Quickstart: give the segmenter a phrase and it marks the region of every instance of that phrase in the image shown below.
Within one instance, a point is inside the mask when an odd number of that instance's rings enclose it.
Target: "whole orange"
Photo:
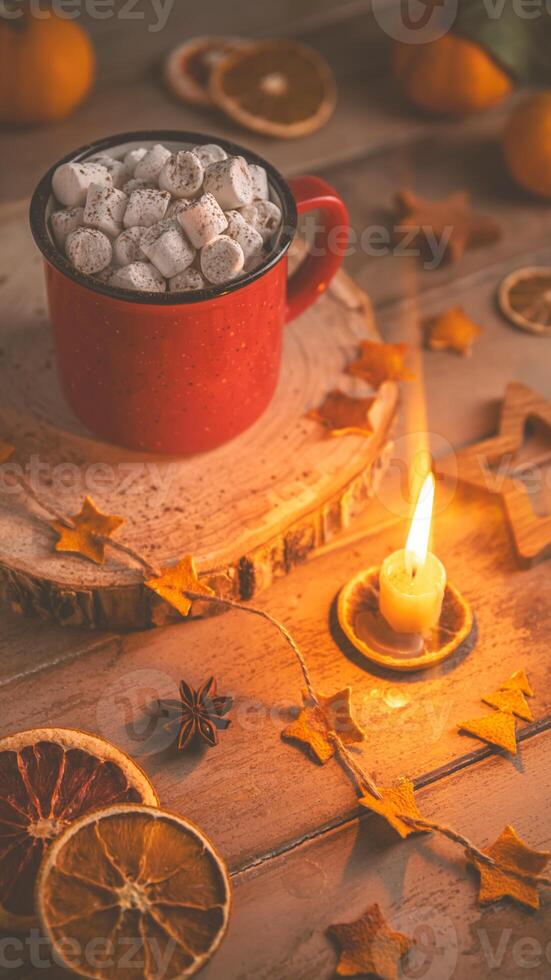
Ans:
[[[511,77],[478,45],[451,32],[437,39],[420,45],[398,42],[393,46],[392,60],[393,72],[400,82],[406,96],[413,104],[427,112],[438,114],[461,115],[480,111],[496,104],[512,91],[513,85]]]
[[[524,188],[538,195],[551,198],[551,91],[545,91],[531,96],[516,107],[506,126],[503,143],[505,160],[513,179]]]
[[[39,19],[24,10],[23,16],[17,20],[0,21],[0,121],[4,123],[21,124],[45,122],[66,117],[84,98],[90,89],[95,73],[94,49],[86,32],[74,21],[61,18],[51,11]]]

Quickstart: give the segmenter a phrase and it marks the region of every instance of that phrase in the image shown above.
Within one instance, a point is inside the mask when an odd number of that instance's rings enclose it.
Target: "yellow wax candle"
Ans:
[[[431,473],[425,481],[418,498],[405,549],[394,552],[384,560],[381,566],[379,582],[380,586],[380,612],[392,628],[398,633],[423,633],[435,626],[440,617],[446,582],[445,568],[435,555],[428,551],[434,495],[434,478]]]

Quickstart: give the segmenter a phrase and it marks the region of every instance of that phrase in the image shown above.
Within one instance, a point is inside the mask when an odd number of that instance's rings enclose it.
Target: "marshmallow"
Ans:
[[[172,154],[168,149],[160,144],[156,144],[152,148],[148,150],[144,156],[138,163],[134,171],[134,177],[150,180],[158,180],[161,171],[165,164]]]
[[[156,189],[157,185],[152,181],[148,181],[138,178],[130,178],[122,187],[123,192],[129,196],[134,190],[141,189]]]
[[[194,147],[193,151],[199,158],[204,168],[206,169],[212,164],[227,159],[227,153],[223,148],[216,144],[205,144]]]
[[[222,209],[227,210],[241,207],[252,202],[253,198],[253,184],[246,160],[240,156],[235,156],[211,165],[205,173],[204,190],[213,194]]]
[[[111,176],[114,187],[119,188],[128,180],[131,175],[124,163],[120,160],[105,154],[99,154],[90,158],[90,161],[98,163],[105,167]]]
[[[166,162],[159,175],[159,187],[170,192],[177,198],[193,198],[202,187],[204,173],[204,168],[198,156],[193,151],[180,151]]]
[[[227,235],[220,235],[207,244],[202,250],[200,261],[202,273],[209,282],[218,285],[224,284],[236,278],[242,270],[244,265],[244,255],[241,246]]]
[[[154,266],[146,262],[136,261],[128,265],[115,271],[109,280],[109,284],[114,287],[138,291],[159,292],[166,292],[166,284],[164,278]]]
[[[114,187],[105,187],[95,184],[91,184],[88,190],[83,220],[85,225],[96,228],[113,238],[121,232],[123,218],[128,204],[128,199],[126,194]]]
[[[141,242],[145,229],[139,226],[132,226],[124,231],[117,237],[113,243],[113,254],[114,262],[119,266],[124,266],[132,264],[142,258]]]
[[[169,288],[171,292],[186,292],[200,290],[207,288],[208,284],[197,269],[190,267],[183,272],[171,278],[169,282]]]
[[[109,283],[109,281],[116,270],[110,265],[104,269],[94,275],[94,278],[100,281],[105,283]]]
[[[63,250],[68,235],[83,224],[83,219],[84,209],[81,207],[76,207],[65,210],[53,212],[50,218],[50,224],[53,236],[59,249]]]
[[[123,157],[123,162],[129,173],[134,174],[136,166],[146,155],[148,151],[144,146],[130,151]]]
[[[265,169],[261,166],[253,164],[249,164],[249,171],[251,176],[253,188],[253,198],[255,201],[260,200],[269,200],[269,187],[267,173]]]
[[[263,246],[263,240],[261,235],[252,225],[248,224],[239,211],[229,211],[226,216],[228,221],[228,225],[226,234],[239,243],[242,249],[246,263],[254,257],[260,258],[260,254]]]
[[[92,274],[100,272],[110,264],[112,257],[112,247],[109,238],[98,229],[86,227],[80,227],[68,235],[65,245],[65,252],[70,262],[80,271],[87,274]]]
[[[152,243],[142,243],[141,248],[150,261],[161,273],[165,278],[172,278],[182,272],[193,262],[195,251],[184,238],[180,230],[173,226],[164,232]]]
[[[255,203],[242,208],[240,212],[246,222],[250,224],[259,232],[262,237],[264,244],[267,244],[274,235],[281,225],[282,215],[280,208],[271,201],[255,201]]]
[[[72,207],[84,205],[89,186],[93,183],[100,184],[104,186],[112,186],[112,176],[102,164],[91,162],[73,162],[64,164],[57,168],[52,179],[52,189],[55,196],[61,204]]]
[[[145,188],[134,190],[131,194],[123,221],[125,228],[137,225],[148,227],[152,226],[163,218],[170,202],[170,194],[165,191]]]
[[[196,201],[189,204],[177,213],[176,217],[192,244],[197,248],[201,248],[223,232],[227,226],[227,219],[212,193],[208,193],[203,195]]]

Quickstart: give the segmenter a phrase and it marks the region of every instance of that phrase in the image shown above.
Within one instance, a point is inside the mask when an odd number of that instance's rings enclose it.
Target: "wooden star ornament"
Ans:
[[[377,390],[384,381],[391,380],[413,380],[415,376],[405,365],[405,357],[409,349],[408,345],[404,343],[382,343],[374,341],[363,341],[360,346],[359,356],[347,366],[347,372],[351,375],[363,379]]]
[[[399,962],[414,945],[414,939],[392,929],[385,920],[378,904],[372,904],[359,919],[349,923],[335,924],[328,927],[328,933],[338,944],[340,951],[336,972],[339,976],[351,977],[361,975],[371,975],[382,980],[397,980]]]
[[[190,592],[206,595],[215,595],[212,589],[198,578],[193,557],[189,555],[183,558],[177,565],[162,569],[161,576],[151,578],[145,581],[146,586],[166,601],[183,616],[187,617],[191,609],[193,600],[189,599],[186,593]]]
[[[450,309],[434,317],[426,319],[423,323],[426,346],[432,351],[452,351],[464,356],[469,356],[472,352],[472,344],[482,335],[482,328],[475,323],[467,316],[462,308],[458,306]]]
[[[326,397],[322,404],[308,413],[308,417],[322,424],[329,432],[334,437],[350,435],[370,436],[373,432],[373,428],[369,420],[369,413],[376,399],[372,397],[363,398],[350,396],[339,390],[332,390]]]
[[[551,852],[542,852],[532,849],[519,837],[511,826],[506,826],[495,842],[483,852],[500,865],[497,867],[488,865],[475,856],[468,855],[469,862],[474,865],[480,875],[480,883],[478,899],[479,904],[483,905],[498,901],[503,898],[508,897],[528,908],[537,909],[541,906],[537,880],[547,865],[551,856]],[[506,872],[509,870],[527,876],[534,877],[531,881]]]
[[[420,254],[426,255],[429,245],[429,236],[443,243],[445,247],[444,259],[449,262],[457,261],[467,249],[492,244],[499,240],[502,234],[501,227],[493,218],[475,213],[471,207],[469,194],[462,192],[455,193],[441,200],[433,201],[414,194],[410,189],[404,189],[395,194],[395,202],[398,212],[399,223],[396,229],[398,236],[407,242],[408,247],[414,246],[419,249]]]
[[[68,519],[71,526],[67,526],[60,521],[54,521],[50,524],[59,536],[55,546],[56,551],[76,553],[98,564],[102,564],[105,559],[105,553],[106,541],[101,539],[109,538],[125,521],[119,516],[105,514],[98,510],[91,498],[87,496],[84,501],[80,512]]]
[[[523,446],[527,422],[539,422],[549,438],[549,452],[551,456],[551,403],[523,384],[511,383],[507,388],[502,406],[499,430],[496,436],[473,445],[437,462],[438,474],[496,495],[501,498],[512,534],[518,559],[522,565],[528,566],[551,557],[551,515],[541,516],[535,514],[528,493],[520,478],[520,465],[517,458]]]
[[[359,799],[359,804],[382,817],[404,839],[414,833],[425,832],[423,827],[417,829],[408,822],[403,821],[404,816],[415,820],[416,818],[423,819],[415,799],[413,783],[407,779],[402,779],[389,788],[378,788],[382,799],[378,799],[369,793]]]
[[[280,735],[283,739],[297,741],[308,747],[315,759],[323,765],[335,754],[336,746],[330,732],[335,732],[344,744],[364,741],[365,733],[353,719],[351,713],[351,691],[348,686],[335,694],[328,696],[317,694],[318,705],[313,701],[307,692],[303,691],[303,707],[297,719],[285,728]]]

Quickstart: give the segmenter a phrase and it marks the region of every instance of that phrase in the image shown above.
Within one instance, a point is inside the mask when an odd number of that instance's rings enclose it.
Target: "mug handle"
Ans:
[[[321,216],[321,227],[315,236],[314,242],[318,255],[308,255],[296,272],[290,278],[288,284],[286,322],[290,322],[315,301],[326,289],[342,263],[346,246],[348,242],[349,218],[346,206],[333,187],[320,178],[312,176],[301,176],[288,181],[296,201],[298,214],[319,209]],[[346,230],[346,238],[343,242],[339,237],[338,249],[331,250],[328,240],[330,233],[337,228]]]

